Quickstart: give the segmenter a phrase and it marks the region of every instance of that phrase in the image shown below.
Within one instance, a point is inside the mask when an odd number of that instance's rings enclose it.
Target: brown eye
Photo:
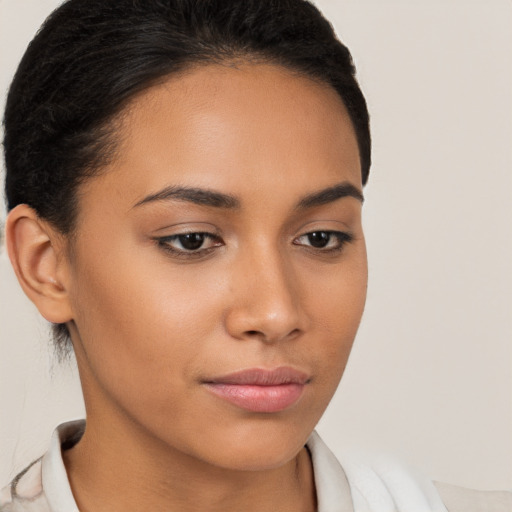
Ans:
[[[332,235],[330,233],[322,231],[312,232],[307,235],[308,240],[311,246],[317,248],[323,248],[328,245]]]
[[[189,234],[178,235],[177,240],[183,249],[190,251],[194,251],[200,249],[203,245],[207,236],[203,233],[187,233]]]
[[[159,238],[155,239],[158,245],[167,252],[177,257],[199,257],[210,252],[223,244],[221,238],[214,234],[203,232],[189,232]]]
[[[339,251],[348,243],[352,241],[353,237],[349,233],[334,231],[312,231],[314,232],[307,233],[295,239],[293,243],[299,245],[322,252]]]

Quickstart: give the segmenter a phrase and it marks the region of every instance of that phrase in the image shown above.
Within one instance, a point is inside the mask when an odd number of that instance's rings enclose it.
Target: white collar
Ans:
[[[49,449],[42,459],[42,483],[45,495],[52,512],[80,512],[74,499],[62,457],[61,445],[84,430],[85,426],[85,420],[78,420],[61,424],[54,432],[52,436]]]
[[[317,499],[317,512],[354,512],[353,503],[349,483],[342,467],[337,459],[320,437],[316,431],[313,431],[308,440],[306,445],[311,455],[313,467]]]

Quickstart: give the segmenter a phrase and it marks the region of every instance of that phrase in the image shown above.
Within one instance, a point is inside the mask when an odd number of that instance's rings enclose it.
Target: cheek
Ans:
[[[363,240],[347,256],[346,260],[339,265],[327,267],[320,276],[314,272],[309,278],[309,286],[305,285],[309,291],[309,308],[313,317],[320,323],[319,328],[329,332],[336,337],[336,333],[343,338],[354,336],[357,330],[364,308],[366,297],[368,273],[367,269],[366,250]],[[312,285],[316,282],[316,286]]]
[[[336,387],[346,365],[361,319],[365,307],[367,287],[367,266],[365,246],[362,242],[350,259],[347,259],[346,264],[338,267],[329,272],[321,281],[321,285],[311,288],[309,295],[308,303],[306,307],[313,321],[316,342],[310,345],[309,356],[326,370],[319,373],[329,388]]]
[[[119,251],[105,259],[95,258],[81,265],[77,272],[76,279],[79,284],[74,295],[75,321],[81,338],[86,344],[85,349],[89,365],[96,375],[97,380],[111,388],[116,395],[137,387],[137,392],[153,388],[152,398],[158,396],[160,389],[167,390],[163,393],[168,399],[170,391],[178,386],[185,376],[195,372],[200,354],[204,351],[202,346],[215,328],[213,322],[216,317],[216,302],[214,290],[204,287],[205,276],[197,272],[184,275],[183,270],[174,270],[163,257],[147,259],[147,252],[132,250],[128,252]]]

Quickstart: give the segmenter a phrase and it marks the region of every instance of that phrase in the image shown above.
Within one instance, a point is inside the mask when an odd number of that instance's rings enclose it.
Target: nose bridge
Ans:
[[[237,263],[236,282],[234,288],[235,294],[230,315],[230,326],[233,334],[237,337],[244,337],[257,335],[268,341],[276,341],[300,330],[300,303],[293,274],[293,268],[276,246],[272,246],[268,241],[261,241],[242,254]]]

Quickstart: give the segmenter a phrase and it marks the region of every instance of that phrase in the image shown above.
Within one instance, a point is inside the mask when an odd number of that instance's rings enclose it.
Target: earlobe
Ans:
[[[63,247],[59,240],[59,236],[55,229],[39,217],[35,211],[26,204],[21,204],[10,211],[6,223],[6,244],[10,260],[19,282],[28,298],[34,303],[44,318],[53,323],[65,323],[73,319],[69,301],[69,296],[62,269],[63,263]]]

